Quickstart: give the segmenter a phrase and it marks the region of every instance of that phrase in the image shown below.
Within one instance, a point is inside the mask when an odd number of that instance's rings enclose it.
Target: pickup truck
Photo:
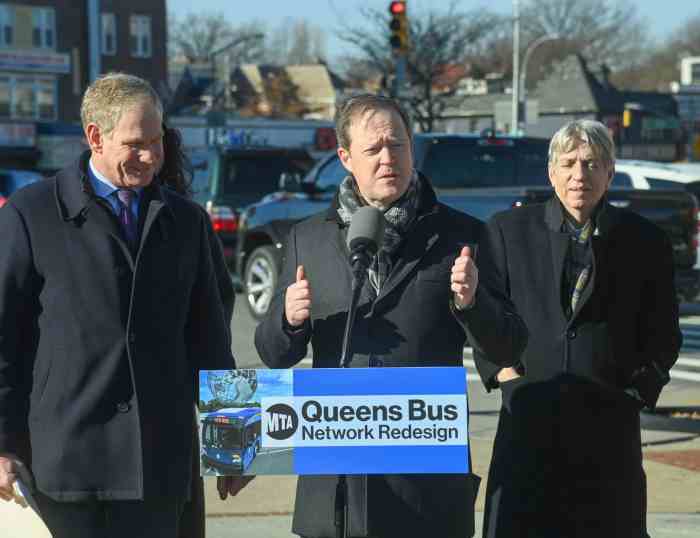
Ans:
[[[430,178],[439,198],[443,203],[483,220],[498,212],[509,208],[544,201],[553,194],[547,175],[548,140],[522,137],[432,134],[415,134],[414,149],[415,167]],[[284,241],[288,231],[295,222],[325,209],[329,205],[346,172],[336,155],[331,155],[320,161],[304,178],[298,188],[272,193],[243,210],[240,216],[235,261],[235,270],[243,285],[247,305],[253,317],[259,319],[265,316],[276,287],[281,267]],[[607,198],[613,204],[639,213],[657,224],[669,234],[673,245],[677,284],[680,298],[688,300],[695,297],[700,289],[700,272],[694,269],[698,247],[697,202],[693,195],[681,190],[666,190],[660,191],[613,188]]]
[[[316,161],[304,148],[288,148],[269,146],[214,146],[203,152],[188,154],[194,169],[194,175],[192,185],[194,200],[205,208],[210,216],[215,231],[222,243],[225,258],[229,266],[233,266],[233,262],[237,237],[238,213],[241,208],[255,202],[265,195],[285,186],[279,182],[306,174]]]

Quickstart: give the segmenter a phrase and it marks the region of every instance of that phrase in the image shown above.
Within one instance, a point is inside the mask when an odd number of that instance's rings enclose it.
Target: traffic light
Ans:
[[[390,43],[394,52],[401,53],[407,52],[409,45],[409,32],[407,14],[406,0],[397,0],[390,3],[389,9],[391,17],[389,25],[390,31]]]

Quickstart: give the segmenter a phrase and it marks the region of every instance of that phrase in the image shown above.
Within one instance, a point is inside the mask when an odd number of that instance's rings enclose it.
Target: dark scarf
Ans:
[[[415,170],[414,170],[407,190],[402,197],[383,212],[386,222],[383,243],[369,270],[369,281],[377,294],[386,281],[391,271],[393,257],[401,245],[403,239],[416,217],[421,196],[421,183]],[[340,183],[338,199],[338,214],[343,223],[348,227],[354,214],[360,207],[368,205],[359,192],[354,177],[350,174]]]

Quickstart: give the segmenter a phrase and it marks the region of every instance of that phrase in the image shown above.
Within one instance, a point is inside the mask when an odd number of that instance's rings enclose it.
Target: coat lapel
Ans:
[[[385,285],[381,289],[379,294],[375,302],[375,307],[379,305],[389,295],[406,279],[410,276],[422,259],[427,255],[437,242],[439,238],[439,232],[435,231],[435,227],[430,226],[428,220],[435,217],[432,213],[420,219],[418,226],[409,232],[411,236],[410,240],[406,242],[397,262],[390,274]]]
[[[89,151],[81,156],[72,167],[63,170],[56,175],[55,194],[59,214],[64,221],[71,222],[78,227],[86,226],[114,240],[120,248],[133,270],[134,264],[133,256],[122,235],[119,223],[108,204],[94,195],[92,188],[85,172],[87,168],[90,155]]]
[[[97,229],[109,236],[117,243],[128,262],[132,270],[134,269],[135,261],[132,253],[128,245],[123,236],[120,225],[111,208],[103,201],[93,196],[90,202],[91,209],[87,214],[86,221],[88,225]]]
[[[166,209],[169,207],[163,199],[161,189],[162,188],[155,186],[156,192],[147,203],[143,204],[141,210],[145,212],[145,216],[143,219],[143,224],[141,227],[142,233],[140,234],[139,249],[140,251],[146,243],[146,241],[152,230],[152,228],[162,210]],[[166,240],[168,236],[167,232],[164,227],[161,227],[162,239]]]
[[[551,261],[555,288],[554,290],[555,296],[561,299],[563,271],[570,240],[569,235],[561,230],[563,222],[563,214],[557,197],[553,196],[545,206],[545,219],[547,227],[549,231],[549,237]],[[565,315],[560,305],[559,310]],[[559,304],[563,302],[560,299]]]

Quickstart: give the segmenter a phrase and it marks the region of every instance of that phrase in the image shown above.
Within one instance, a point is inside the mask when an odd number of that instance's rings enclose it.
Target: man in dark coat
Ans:
[[[343,182],[330,209],[294,226],[288,237],[280,287],[267,316],[256,330],[256,346],[264,362],[270,367],[287,369],[305,357],[309,342],[313,348],[313,367],[338,367],[352,279],[345,238],[353,213],[361,206],[370,204],[383,210],[386,223],[385,239],[371,266],[359,303],[352,341],[353,367],[462,366],[465,330],[474,345],[489,351],[503,366],[515,364],[528,336],[525,328],[508,301],[489,287],[489,269],[480,265],[478,272],[467,243],[476,244],[482,229],[480,221],[439,203],[428,179],[417,174],[413,167],[411,130],[406,115],[395,101],[370,94],[353,97],[339,108],[336,120],[340,159],[350,174]],[[433,536],[461,538],[473,535],[473,508],[480,478],[474,475],[423,475],[348,476],[347,535],[351,537],[418,537]],[[301,476],[298,481],[293,532],[306,537],[335,537],[334,510],[337,476]]]
[[[96,80],[87,90],[80,110],[90,151],[55,177],[17,192],[0,211],[0,223],[5,241],[0,253],[0,495],[7,500],[19,468],[26,466],[34,477],[39,510],[54,538],[113,536],[176,538],[181,509],[189,496],[195,452],[193,433],[197,369],[235,367],[230,348],[230,318],[233,306],[232,288],[208,216],[200,207],[154,180],[163,160],[162,106],[155,91],[142,78],[113,73]]]
[[[640,216],[606,204],[605,195],[614,174],[614,146],[606,127],[595,120],[578,120],[564,126],[550,141],[548,173],[556,194],[549,202],[506,211],[491,218],[480,252],[495,269],[495,274],[529,329],[529,342],[518,367],[502,369],[497,356],[476,349],[475,361],[487,389],[501,388],[502,404],[489,475],[483,536],[488,538],[613,536],[617,538],[646,538],[646,484],[642,464],[639,412],[643,406],[654,407],[681,344],[670,241],[661,230]]]

